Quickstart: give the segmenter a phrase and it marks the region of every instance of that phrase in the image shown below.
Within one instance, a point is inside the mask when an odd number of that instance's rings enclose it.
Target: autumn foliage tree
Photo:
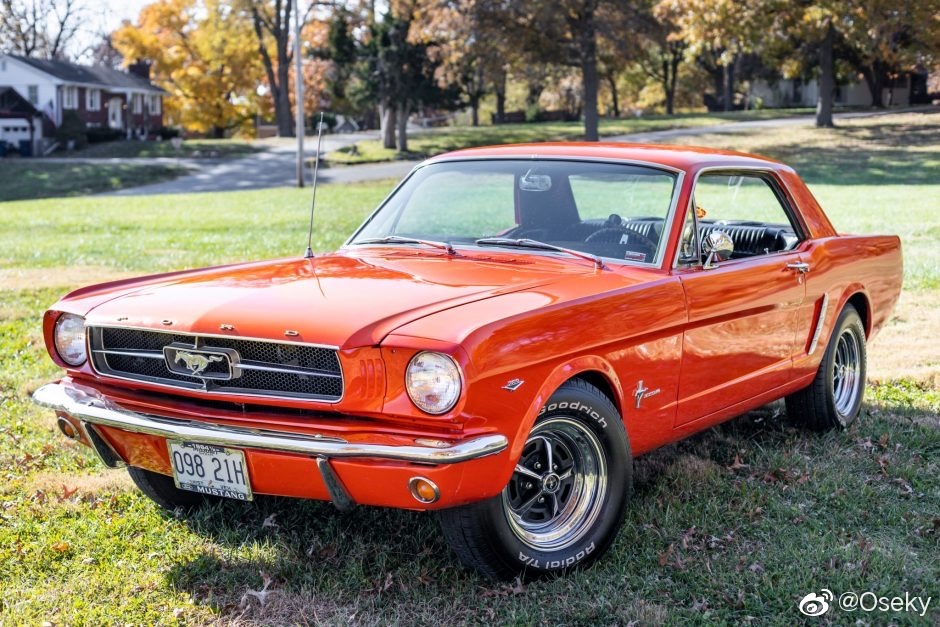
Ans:
[[[136,24],[126,23],[112,35],[113,46],[128,60],[147,59],[152,63],[152,80],[170,93],[165,103],[168,119],[190,130],[219,137],[250,122],[255,110],[256,89],[262,77],[262,71],[251,29],[251,24],[244,16],[220,0],[159,0],[143,8]]]

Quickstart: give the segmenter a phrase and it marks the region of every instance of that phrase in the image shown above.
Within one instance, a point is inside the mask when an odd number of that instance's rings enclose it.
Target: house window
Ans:
[[[32,105],[38,105],[38,85],[28,85],[28,99]]]
[[[134,94],[132,97],[132,105],[134,114],[142,114],[142,95],[138,94]]]
[[[63,90],[63,109],[78,109],[78,88],[74,86],[66,86]]]
[[[155,116],[160,114],[161,101],[160,96],[156,95],[150,95],[148,98],[148,106],[149,114]]]
[[[99,111],[101,107],[101,91],[97,89],[86,89],[86,101],[85,108],[89,111]]]

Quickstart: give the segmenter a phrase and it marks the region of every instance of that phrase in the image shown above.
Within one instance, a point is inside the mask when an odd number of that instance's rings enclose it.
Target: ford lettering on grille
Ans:
[[[87,330],[91,351],[91,364],[98,373],[104,376],[151,383],[171,387],[199,390],[216,395],[235,395],[309,399],[334,403],[343,396],[343,380],[337,349],[304,343],[179,333],[170,331],[101,326],[89,326]]]

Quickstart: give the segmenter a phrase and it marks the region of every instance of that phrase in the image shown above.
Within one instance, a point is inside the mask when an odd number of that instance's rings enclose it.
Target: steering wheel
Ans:
[[[584,243],[620,243],[623,235],[627,234],[628,238],[627,246],[629,250],[641,253],[645,255],[646,259],[650,259],[655,256],[657,246],[657,242],[652,239],[648,236],[632,229],[626,228],[622,226],[605,226],[587,237]]]

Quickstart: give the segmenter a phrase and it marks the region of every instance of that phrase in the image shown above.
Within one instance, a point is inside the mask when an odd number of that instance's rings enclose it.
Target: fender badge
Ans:
[[[503,389],[512,392],[516,390],[524,384],[524,380],[519,379],[515,378],[507,382],[508,383],[501,388]]]
[[[235,330],[235,326],[231,324],[225,323],[221,323],[219,329],[225,331],[231,331]]]
[[[634,396],[636,400],[636,404],[635,405],[636,409],[640,409],[642,400],[652,397],[660,393],[661,389],[650,390],[644,386],[644,382],[640,380],[637,385],[636,389],[634,391]]]

